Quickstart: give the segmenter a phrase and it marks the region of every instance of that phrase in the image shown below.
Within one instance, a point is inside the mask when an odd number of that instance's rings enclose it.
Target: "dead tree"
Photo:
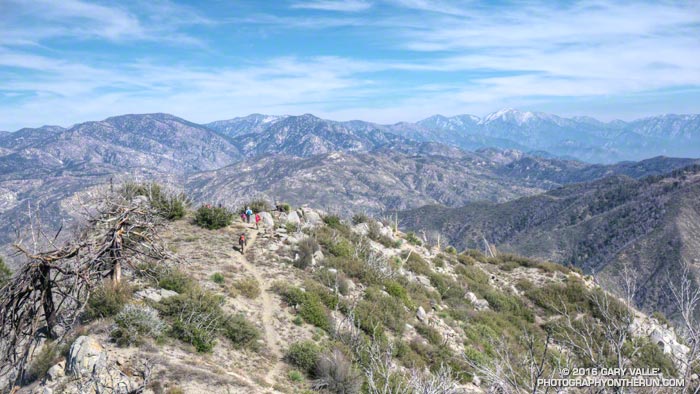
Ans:
[[[685,264],[683,268],[680,279],[674,282],[669,282],[669,287],[679,318],[680,324],[677,331],[688,347],[688,351],[683,358],[680,365],[685,381],[685,386],[682,390],[682,393],[700,393],[700,381],[692,379],[694,373],[698,373],[694,370],[700,363],[700,320],[697,319],[700,312],[700,288],[697,283],[692,277],[689,265]]]
[[[27,247],[24,236],[14,244],[22,266],[13,277],[0,291],[0,376],[7,376],[17,382],[21,381],[29,359],[39,343],[44,339],[59,340],[74,327],[93,289],[101,284],[109,276],[115,284],[120,282],[123,265],[136,269],[135,263],[151,261],[169,261],[173,258],[165,249],[158,238],[158,229],[162,222],[156,211],[149,205],[146,199],[128,199],[118,193],[107,193],[85,208],[89,215],[82,229],[78,229],[60,246],[54,245],[53,241],[48,242],[43,251],[36,251],[39,237],[51,240],[41,229],[31,229],[31,246]]]
[[[547,332],[542,339],[529,332],[524,331],[519,342],[523,349],[518,349],[502,341],[493,340],[491,344],[493,349],[494,356],[492,360],[479,362],[465,357],[468,364],[473,368],[477,375],[483,378],[485,382],[493,392],[505,394],[517,394],[526,393],[533,394],[548,393],[551,388],[542,386],[540,379],[550,379],[555,377],[562,367],[569,366],[570,360],[565,357],[554,357],[550,354],[553,343],[551,333]]]

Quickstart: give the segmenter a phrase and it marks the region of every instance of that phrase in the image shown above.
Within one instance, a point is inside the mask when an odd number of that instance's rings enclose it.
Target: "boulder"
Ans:
[[[295,211],[293,211],[289,213],[286,218],[286,223],[291,223],[297,225],[301,224],[301,220],[297,212]]]
[[[421,322],[425,322],[427,319],[427,314],[421,305],[418,309],[416,315],[416,316]]]
[[[476,304],[478,301],[478,297],[472,292],[467,292],[465,295],[465,299],[469,301],[472,305],[476,305]]]
[[[363,235],[367,235],[369,232],[369,227],[368,223],[358,223],[357,225],[353,226],[353,231],[358,234]]]
[[[480,310],[485,310],[489,308],[489,302],[484,299],[479,299],[474,305],[477,310],[482,311]]]
[[[80,336],[75,341],[70,348],[66,364],[66,372],[76,376],[92,375],[100,370],[105,366],[107,354],[102,345],[94,338],[90,336]]]
[[[264,226],[268,228],[273,228],[274,226],[274,220],[272,216],[269,212],[260,212],[259,214],[261,218],[261,221]]]
[[[146,288],[139,291],[134,294],[135,299],[146,299],[150,300],[154,302],[158,302],[163,299],[178,295],[178,293],[174,291],[165,289]]]
[[[65,362],[63,361],[54,365],[47,371],[45,379],[48,382],[55,382],[59,379],[65,376]]]
[[[393,232],[390,227],[386,226],[384,226],[379,228],[379,233],[383,236],[390,237],[388,238],[394,239],[394,235]]]
[[[312,265],[316,265],[316,264],[324,259],[324,255],[322,251],[321,250],[317,250],[317,251],[313,253],[312,258]]]
[[[314,227],[322,223],[323,221],[321,215],[317,212],[309,208],[302,208],[302,211],[307,225]]]

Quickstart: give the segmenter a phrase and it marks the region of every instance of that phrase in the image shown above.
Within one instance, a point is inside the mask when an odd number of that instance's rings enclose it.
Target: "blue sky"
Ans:
[[[68,125],[125,113],[168,112],[200,123],[254,113],[285,114],[311,113],[336,120],[361,119],[380,122],[413,121],[438,113],[448,115],[468,113],[481,116],[504,107],[572,115],[589,115],[604,119],[628,119],[663,113],[700,113],[700,2],[534,1],[348,0],[201,1],[92,2],[76,0],[0,0],[0,131],[50,124]]]

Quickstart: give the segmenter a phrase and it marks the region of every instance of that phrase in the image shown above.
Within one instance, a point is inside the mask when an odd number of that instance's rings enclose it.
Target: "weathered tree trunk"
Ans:
[[[112,283],[115,285],[119,285],[121,281],[121,273],[122,243],[123,245],[122,231],[120,228],[116,233],[110,252],[110,257],[113,263],[111,274]]]
[[[53,283],[51,277],[51,267],[45,263],[41,267],[41,275],[40,284],[42,291],[42,307],[44,312],[46,324],[47,337],[51,339],[55,338],[56,315],[55,306],[53,298]]]

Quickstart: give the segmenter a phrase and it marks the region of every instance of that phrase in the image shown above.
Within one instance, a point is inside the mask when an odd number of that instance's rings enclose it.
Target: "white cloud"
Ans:
[[[8,3],[10,12],[0,15],[4,27],[0,43],[0,72],[4,102],[0,109],[3,130],[50,123],[63,125],[130,112],[169,112],[196,121],[208,121],[254,112],[283,113],[313,113],[337,119],[363,118],[382,122],[418,119],[432,114],[485,113],[503,106],[524,107],[542,110],[547,107],[565,108],[567,99],[590,103],[620,97],[685,87],[700,88],[699,6],[694,3],[621,3],[610,1],[578,2],[559,5],[549,2],[527,2],[500,9],[473,2],[406,0],[362,1],[305,1],[292,4],[299,16],[247,13],[215,20],[167,0],[142,4],[98,5],[77,0],[58,2],[41,1],[32,3]],[[51,38],[61,37],[76,41],[88,38],[112,42],[162,41],[172,43],[196,43],[211,36],[195,36],[182,27],[194,25],[219,26],[226,24],[255,30],[286,29],[282,34],[292,36],[297,30],[346,28],[362,50],[375,50],[371,57],[342,47],[345,56],[317,56],[306,42],[283,52],[294,56],[280,56],[275,48],[264,47],[267,58],[254,57],[210,64],[189,60],[190,51],[182,49],[179,65],[154,55],[144,59],[127,55],[111,64],[104,58],[77,59],[71,55],[64,56],[46,43]],[[675,109],[667,96],[659,96],[658,112],[700,111],[698,104],[686,103]],[[652,104],[635,111],[598,105],[593,116],[618,111],[628,116],[647,114]],[[302,13],[302,9],[354,12],[371,8],[371,14]],[[262,38],[250,45],[267,45]],[[334,53],[333,49],[323,48],[322,53]]]
[[[372,5],[370,2],[362,0],[316,0],[314,1],[304,1],[295,3],[290,7],[300,9],[311,9],[327,11],[352,12],[357,12],[369,9]]]
[[[199,24],[213,24],[211,20],[200,15],[196,10],[164,0],[156,0],[134,5],[127,2],[121,2],[116,5],[101,5],[79,0],[63,0],[59,1],[45,0],[28,1],[16,0],[7,0],[0,18],[3,28],[3,33],[0,37],[0,45],[27,46],[42,46],[44,41],[57,38],[68,38],[80,41],[91,39],[123,42],[130,41],[160,41],[180,44],[201,45],[199,39],[177,31],[183,26]]]

